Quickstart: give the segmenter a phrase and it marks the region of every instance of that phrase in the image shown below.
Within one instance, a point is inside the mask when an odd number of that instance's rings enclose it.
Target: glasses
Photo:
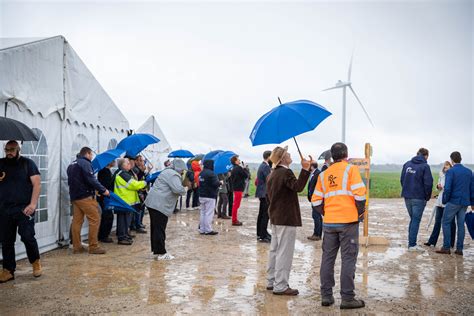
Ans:
[[[4,152],[15,152],[17,148],[15,147],[10,148],[6,147],[4,150],[6,151]]]

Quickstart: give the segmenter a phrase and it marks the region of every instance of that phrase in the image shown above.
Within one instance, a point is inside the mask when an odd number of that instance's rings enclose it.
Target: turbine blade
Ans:
[[[326,91],[335,89],[342,88],[339,86],[335,86],[328,88],[321,91]]]
[[[368,113],[364,107],[362,103],[355,92],[351,85],[349,85],[350,90],[351,90],[358,102],[362,108],[369,121],[373,127],[375,127]]]

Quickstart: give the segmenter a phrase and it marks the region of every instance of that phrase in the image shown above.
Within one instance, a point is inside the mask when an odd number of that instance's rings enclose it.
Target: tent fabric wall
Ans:
[[[47,157],[45,171],[42,180],[47,188],[46,198],[47,216],[35,225],[40,252],[43,252],[57,247],[59,242],[68,240],[71,220],[71,207],[69,199],[66,170],[82,146],[88,146],[97,153],[107,150],[110,143],[116,143],[126,136],[129,125],[128,121],[63,37],[59,36],[9,48],[2,48],[0,40],[0,104],[5,106],[6,116],[16,119],[41,132],[47,143],[47,153],[37,160],[44,165]],[[26,254],[22,244],[17,237],[17,258],[23,258]],[[85,223],[82,233],[87,235],[87,227]],[[31,144],[25,143],[25,149]]]
[[[167,159],[168,154],[172,151],[172,149],[169,143],[159,125],[154,116],[150,116],[136,131],[136,133],[148,133],[153,135],[159,138],[160,142],[156,144],[149,146],[143,151],[147,159],[150,159],[154,167],[154,170],[160,170],[164,168],[164,163]]]

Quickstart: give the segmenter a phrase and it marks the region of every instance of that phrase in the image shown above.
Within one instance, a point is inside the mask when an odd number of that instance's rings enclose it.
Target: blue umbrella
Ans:
[[[279,105],[263,115],[256,123],[250,135],[250,139],[253,146],[265,144],[279,144],[291,138],[294,139],[301,157],[302,156],[297,143],[295,137],[301,134],[314,129],[325,119],[332,114],[327,109],[320,105],[308,100],[300,100],[281,104]]]
[[[134,157],[149,145],[151,144],[158,143],[160,140],[153,135],[149,134],[134,134],[121,140],[117,146],[117,149],[122,149],[126,151],[126,155],[129,156]]]
[[[119,212],[136,212],[136,210],[125,202],[119,196],[112,192],[110,192],[110,196],[109,197],[105,196],[104,199],[104,206],[105,210],[110,211],[112,211],[116,213]]]
[[[145,179],[145,180],[147,183],[154,182],[157,178],[161,172],[162,171],[158,171],[152,174],[147,175]]]
[[[237,155],[237,154],[231,151],[224,151],[214,156],[214,170],[215,174],[221,174],[226,173],[231,170],[233,166],[230,160],[233,157]]]
[[[210,152],[203,156],[205,157],[202,158],[203,162],[205,160],[213,160],[214,157],[218,154],[224,151],[222,150],[215,150]]]
[[[195,155],[190,152],[191,151],[185,150],[177,150],[170,152],[168,156],[170,158],[191,158],[195,156]]]
[[[104,152],[96,156],[92,162],[92,166],[94,173],[95,173],[104,168],[111,162],[117,158],[125,152],[125,150],[119,149],[112,149]]]

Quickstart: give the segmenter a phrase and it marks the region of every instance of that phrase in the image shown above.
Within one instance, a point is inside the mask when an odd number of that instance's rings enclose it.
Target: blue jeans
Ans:
[[[314,228],[313,235],[316,236],[321,237],[322,235],[322,229],[323,227],[322,218],[321,214],[317,211],[315,207],[312,207],[312,216],[314,223]]]
[[[458,229],[457,234],[457,238],[456,249],[463,251],[463,246],[465,234],[465,230],[464,226],[465,220],[465,214],[467,206],[456,205],[451,203],[447,203],[445,207],[444,213],[442,219],[443,239],[443,249],[450,249],[451,239],[451,223],[456,216]]]
[[[417,242],[417,236],[419,229],[420,224],[424,209],[426,205],[426,201],[419,199],[405,199],[405,203],[410,217],[409,230],[408,243],[408,247],[412,247],[416,246]]]
[[[436,246],[441,229],[442,222],[442,218],[444,213],[444,207],[437,206],[436,208],[435,223],[433,229],[433,230],[428,241],[429,244]],[[454,247],[455,238],[456,230],[456,224],[454,219],[453,217],[453,221],[451,223],[451,247]]]

